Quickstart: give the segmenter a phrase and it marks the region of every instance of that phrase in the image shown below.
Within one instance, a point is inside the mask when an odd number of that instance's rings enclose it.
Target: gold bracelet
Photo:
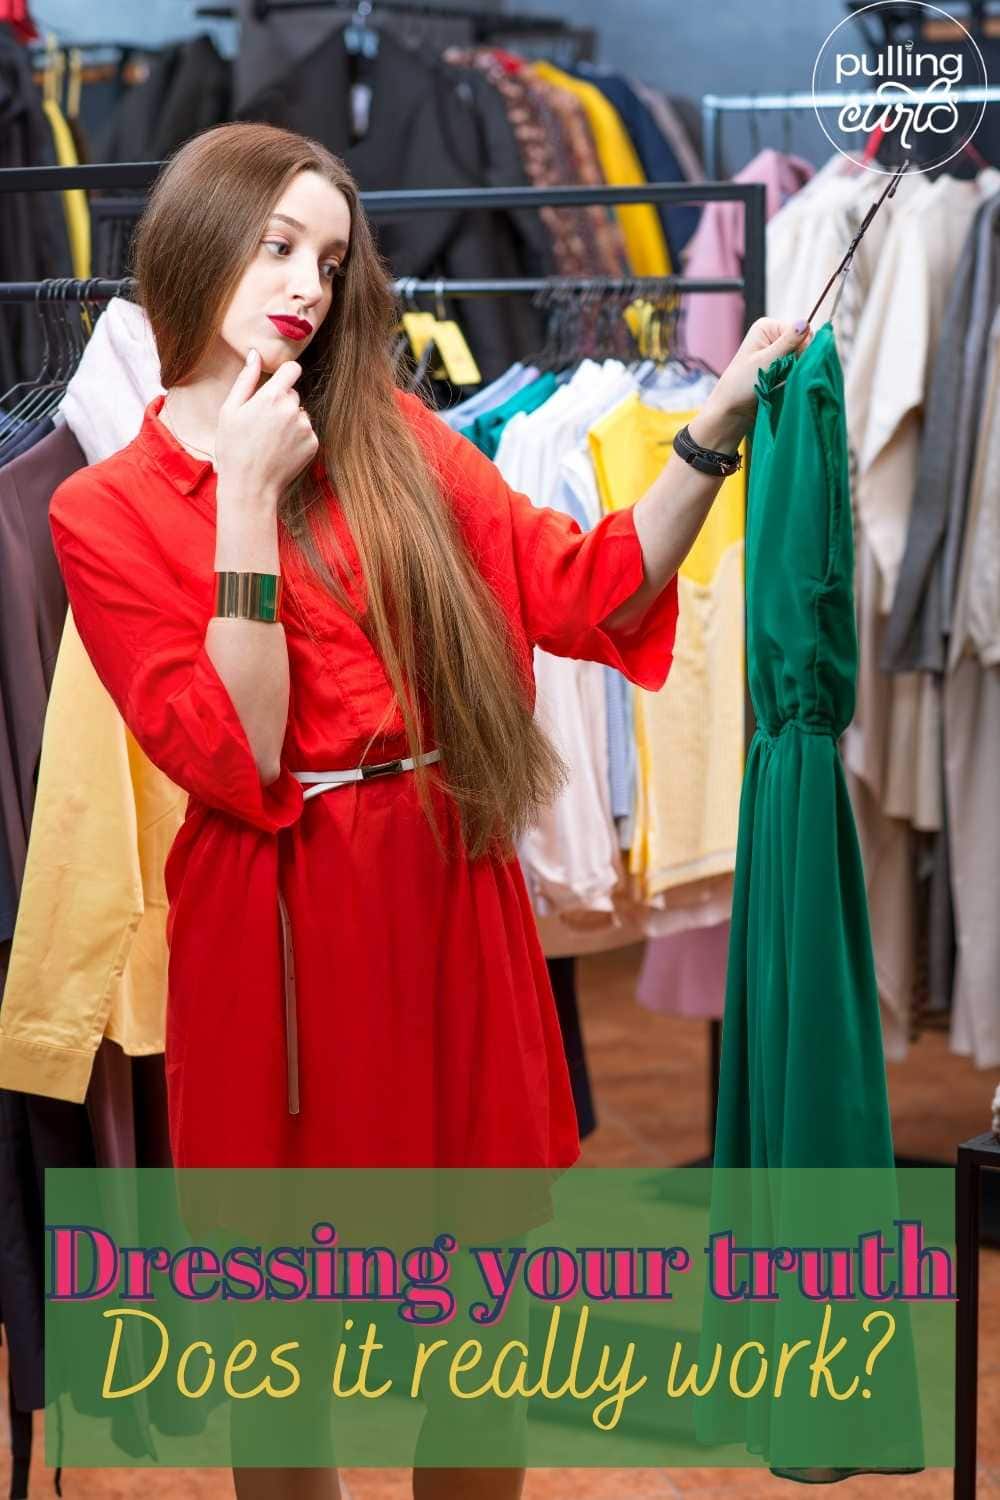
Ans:
[[[216,571],[215,617],[247,619],[275,623],[280,620],[283,591],[282,575],[250,572]]]

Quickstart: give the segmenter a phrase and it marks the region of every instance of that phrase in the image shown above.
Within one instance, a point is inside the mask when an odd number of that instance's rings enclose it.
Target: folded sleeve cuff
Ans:
[[[176,664],[164,661],[161,681],[155,659],[138,671],[132,684],[125,716],[152,760],[195,798],[265,832],[274,833],[297,822],[303,807],[302,786],[283,764],[277,780],[264,786],[243,725],[227,689],[204,646],[197,654],[189,680],[176,690]],[[167,747],[172,751],[169,760],[162,754]]]
[[[637,686],[650,691],[659,691],[666,682],[673,659],[679,608],[676,574],[668,582],[640,620],[626,628],[599,624],[593,628],[594,658],[616,669]],[[631,507],[614,513],[601,523],[606,529],[601,543],[614,559],[607,596],[600,617],[605,620],[634,595],[644,581],[644,562]]]
[[[24,1039],[12,1035],[0,1028],[0,1088],[41,1095],[74,1103],[84,1103],[95,1058],[91,1051]]]

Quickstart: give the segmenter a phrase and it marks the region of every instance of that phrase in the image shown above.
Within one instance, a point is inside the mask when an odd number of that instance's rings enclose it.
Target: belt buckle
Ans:
[[[361,767],[362,781],[395,774],[401,772],[403,768],[403,762],[401,758],[393,761]]]

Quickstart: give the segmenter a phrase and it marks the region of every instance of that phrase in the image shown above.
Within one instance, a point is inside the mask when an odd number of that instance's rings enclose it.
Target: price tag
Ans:
[[[459,325],[454,320],[436,321],[434,337],[449,379],[453,385],[471,386],[480,384],[482,379],[479,369]]]
[[[427,345],[435,336],[436,320],[432,314],[426,312],[408,311],[402,315],[402,323],[415,359],[419,361]]]

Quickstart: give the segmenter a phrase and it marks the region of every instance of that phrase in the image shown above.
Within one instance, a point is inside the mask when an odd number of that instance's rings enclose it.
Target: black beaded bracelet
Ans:
[[[698,471],[716,477],[726,477],[737,472],[742,464],[742,457],[739,453],[731,454],[705,448],[696,443],[690,435],[688,427],[684,426],[674,437],[673,446],[678,455]]]

